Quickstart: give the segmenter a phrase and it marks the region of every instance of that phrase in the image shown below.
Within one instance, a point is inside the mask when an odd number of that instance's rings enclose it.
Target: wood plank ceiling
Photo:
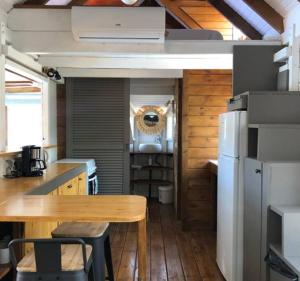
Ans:
[[[191,0],[156,0],[161,6],[165,6],[171,13],[182,20],[189,28],[194,29],[207,29],[219,31],[223,36],[225,40],[233,40],[233,26],[231,22],[222,14],[214,7],[207,1]]]

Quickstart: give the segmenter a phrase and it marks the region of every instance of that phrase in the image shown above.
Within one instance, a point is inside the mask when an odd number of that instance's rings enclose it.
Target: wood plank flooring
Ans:
[[[147,280],[156,281],[225,281],[219,271],[215,262],[215,233],[210,231],[182,232],[180,223],[176,221],[172,206],[168,205],[162,205],[154,201],[149,204],[148,237],[148,255]],[[112,224],[111,229],[111,240],[113,260],[115,276],[115,281],[137,281],[137,228],[135,224]]]

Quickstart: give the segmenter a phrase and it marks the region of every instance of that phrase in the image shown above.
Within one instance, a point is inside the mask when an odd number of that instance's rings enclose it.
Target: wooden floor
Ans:
[[[173,281],[225,281],[219,271],[215,262],[215,233],[210,231],[188,232],[182,232],[180,224],[175,218],[172,206],[166,205],[161,205],[152,201],[149,206],[148,239],[148,261],[147,280],[156,281],[162,281],[166,280]],[[137,257],[136,228],[136,224],[113,224],[111,231],[111,239],[113,259],[115,275],[115,280],[122,281],[137,280]]]

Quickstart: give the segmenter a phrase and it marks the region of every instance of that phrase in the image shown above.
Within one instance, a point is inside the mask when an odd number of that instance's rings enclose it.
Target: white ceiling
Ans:
[[[226,3],[230,6],[240,15],[252,26],[263,35],[267,37],[278,37],[279,33],[275,30],[260,16],[255,12],[242,0],[225,0]]]
[[[300,2],[299,4],[298,0],[265,0],[265,2],[266,2],[271,6],[280,14],[284,17],[286,17],[289,12],[298,5],[299,6],[300,6]]]
[[[21,3],[25,1],[23,0],[0,0],[0,8],[7,12],[12,8],[14,4],[19,3]]]
[[[143,106],[156,106],[165,107],[166,103],[174,98],[173,97],[172,95],[130,95],[130,102],[133,107],[135,111],[142,107]]]

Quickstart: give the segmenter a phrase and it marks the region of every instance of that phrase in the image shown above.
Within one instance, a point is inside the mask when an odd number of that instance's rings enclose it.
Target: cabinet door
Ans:
[[[78,195],[87,195],[87,188],[86,184],[87,180],[87,175],[84,171],[84,173],[81,173],[78,177]]]
[[[78,177],[75,177],[64,184],[58,188],[58,195],[78,195]]]
[[[245,159],[245,173],[244,214],[244,281],[261,281],[261,256],[262,210],[262,162],[256,160],[250,159]]]

